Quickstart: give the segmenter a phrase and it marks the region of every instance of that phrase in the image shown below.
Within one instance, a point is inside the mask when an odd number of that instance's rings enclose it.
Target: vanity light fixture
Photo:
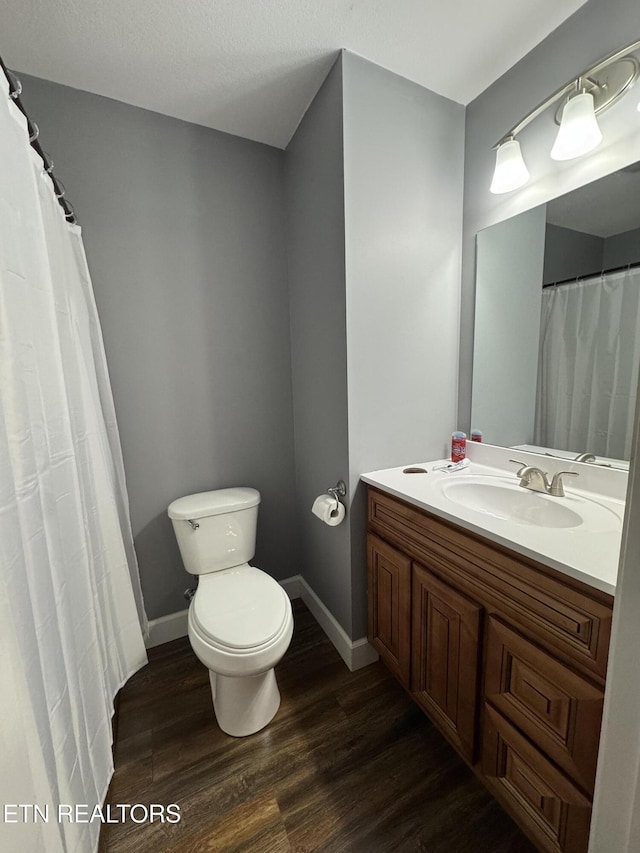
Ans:
[[[596,148],[601,142],[603,138],[596,118],[594,97],[591,93],[583,90],[569,99],[564,107],[560,127],[554,145],[550,153],[551,158],[558,161],[573,159],[583,155]]]
[[[559,161],[577,158],[596,148],[603,139],[596,116],[620,100],[635,83],[640,75],[640,63],[634,53],[640,49],[640,40],[612,53],[554,92],[523,118],[493,146],[496,151],[496,166],[490,189],[492,193],[499,194],[509,192],[526,184],[530,177],[516,136],[550,106],[559,103],[554,117],[560,128],[550,154],[551,158]]]
[[[522,156],[520,143],[511,135],[505,139],[499,144],[496,154],[496,167],[490,190],[495,194],[504,193],[519,188],[528,182],[530,175]]]

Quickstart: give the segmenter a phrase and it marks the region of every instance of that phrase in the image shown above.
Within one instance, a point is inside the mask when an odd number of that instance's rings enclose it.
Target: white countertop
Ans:
[[[595,501],[610,511],[604,515],[610,520],[598,530],[590,529],[585,523],[575,527],[541,527],[495,516],[478,507],[468,508],[447,498],[443,491],[443,484],[456,478],[477,475],[488,477],[511,478],[517,483],[513,464],[497,467],[473,460],[466,469],[451,473],[432,469],[448,460],[437,460],[424,463],[415,463],[411,466],[426,468],[429,473],[403,474],[405,466],[372,472],[362,475],[362,480],[369,484],[455,524],[544,564],[611,595],[615,595],[625,500],[573,487],[574,479],[565,481],[565,498],[547,498],[552,501],[561,501],[565,507],[577,506],[579,501]],[[540,458],[533,456],[531,460],[522,460],[538,466]],[[473,449],[473,455],[477,457],[487,453]],[[494,463],[499,455],[494,452],[490,455]],[[579,464],[575,470],[585,469]]]

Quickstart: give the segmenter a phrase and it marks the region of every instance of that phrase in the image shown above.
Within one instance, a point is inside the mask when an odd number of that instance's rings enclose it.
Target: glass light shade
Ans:
[[[490,191],[496,195],[514,190],[526,184],[530,177],[529,173],[522,156],[519,142],[515,139],[509,139],[498,147],[496,154],[496,165]]]
[[[551,158],[555,160],[567,160],[579,157],[589,152],[598,146],[602,140],[602,135],[595,116],[593,96],[589,92],[584,92],[573,97],[567,102],[563,110],[561,125],[558,132],[555,142],[550,154]]]

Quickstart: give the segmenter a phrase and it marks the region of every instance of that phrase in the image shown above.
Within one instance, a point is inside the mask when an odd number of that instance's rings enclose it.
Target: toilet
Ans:
[[[195,654],[209,670],[214,711],[220,728],[227,734],[237,737],[253,734],[266,726],[274,717],[281,703],[274,668],[289,647],[293,631],[293,617],[289,597],[276,580],[247,562],[254,556],[260,494],[256,489],[239,487],[200,493],[180,498],[171,503],[168,509],[186,572],[199,576],[198,588],[190,604],[188,615],[188,635]]]

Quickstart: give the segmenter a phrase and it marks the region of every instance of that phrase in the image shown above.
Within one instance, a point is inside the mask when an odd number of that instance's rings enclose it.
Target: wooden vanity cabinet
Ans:
[[[587,797],[512,725],[489,705],[486,705],[483,732],[483,759],[479,775],[487,787],[511,814],[536,846],[542,851],[562,851],[566,853],[583,853],[587,850],[591,812],[591,800]]]
[[[414,563],[412,575],[412,662],[411,693],[416,701],[438,725],[452,743],[470,764],[474,759],[478,701],[478,671],[481,607],[446,583],[423,566]]]
[[[403,684],[408,687],[410,679],[411,651],[411,560],[371,533],[368,540],[368,639],[388,667]]]
[[[505,624],[492,616],[488,618],[484,684],[484,697],[486,702],[515,724],[531,741],[584,789],[591,794],[594,786],[603,698],[602,690],[536,646]]]
[[[538,848],[547,853],[583,853],[587,849],[613,603],[612,597],[371,487],[368,498],[368,573],[369,640],[411,695]]]

